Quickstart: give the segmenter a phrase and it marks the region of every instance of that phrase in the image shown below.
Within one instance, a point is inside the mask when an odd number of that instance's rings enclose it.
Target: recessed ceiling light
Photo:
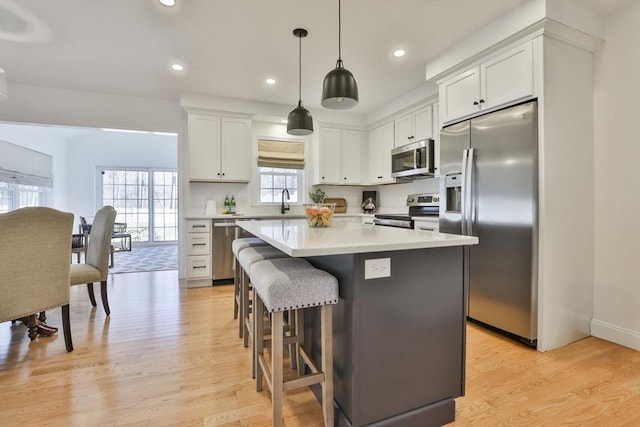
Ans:
[[[394,51],[393,54],[396,57],[401,57],[405,55],[406,53],[407,52],[403,49],[398,49]]]
[[[171,7],[175,5],[176,4],[176,0],[158,0],[160,4],[161,4],[164,6]]]
[[[182,71],[184,70],[184,66],[178,63],[173,63],[172,65],[171,63],[171,68],[175,71]]]
[[[270,85],[274,85],[276,84],[276,80],[272,78],[267,78],[266,80],[266,84]]]

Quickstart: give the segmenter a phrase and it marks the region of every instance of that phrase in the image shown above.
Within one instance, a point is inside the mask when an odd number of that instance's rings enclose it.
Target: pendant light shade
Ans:
[[[297,107],[290,112],[288,116],[287,129],[287,133],[293,135],[308,135],[313,133],[313,120],[310,112],[303,107],[301,96],[301,39],[307,36],[308,32],[304,29],[300,28],[293,30],[293,35],[299,38],[299,98]]]
[[[341,2],[338,0],[339,6],[339,32],[338,36],[339,46],[339,56],[336,64],[336,68],[328,73],[325,78],[323,84],[322,99],[321,103],[323,107],[331,109],[346,109],[351,108],[357,105],[359,100],[357,83],[352,73],[345,68],[341,56]]]

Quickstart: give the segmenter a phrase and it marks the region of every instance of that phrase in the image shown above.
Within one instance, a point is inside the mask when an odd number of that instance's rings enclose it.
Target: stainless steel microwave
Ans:
[[[434,139],[426,139],[395,148],[391,151],[392,163],[392,177],[403,179],[412,179],[434,177]]]

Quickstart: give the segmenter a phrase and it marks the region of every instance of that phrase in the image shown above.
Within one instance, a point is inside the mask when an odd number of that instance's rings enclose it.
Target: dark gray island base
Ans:
[[[464,395],[465,333],[465,299],[463,246],[306,257],[313,265],[329,272],[338,278],[340,286],[340,301],[334,312],[334,399],[336,426],[379,426],[418,427],[439,426],[455,420],[455,398]],[[305,315],[305,345],[310,348],[314,359],[319,362],[320,322],[319,310],[312,310]],[[365,259],[391,258],[391,277],[364,280]]]

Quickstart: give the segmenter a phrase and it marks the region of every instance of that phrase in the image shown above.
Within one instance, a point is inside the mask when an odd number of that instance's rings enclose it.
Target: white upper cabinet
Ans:
[[[528,41],[520,45],[491,58],[472,68],[452,76],[442,81],[439,86],[439,95],[443,123],[447,123],[473,114],[483,110],[487,110],[532,96],[534,92],[532,41]]]
[[[368,147],[367,176],[366,183],[372,185],[394,183],[395,179],[391,177],[391,151],[394,147],[394,122],[389,122],[370,131]]]
[[[249,181],[251,177],[251,121],[247,119],[233,118],[222,118],[221,147],[221,172],[223,181]]]
[[[364,141],[364,133],[359,131],[325,127],[320,129],[319,138],[319,175],[317,184],[347,184],[351,185],[362,184],[363,179],[362,168],[362,156]]]
[[[363,132],[350,130],[343,130],[342,133],[342,184],[361,184],[363,180],[362,166],[364,138],[365,134]]]
[[[251,120],[240,118],[232,118],[203,114],[188,114],[188,137],[189,171],[191,181],[248,182],[251,176],[250,162],[251,156]]]
[[[408,113],[400,117],[395,120],[395,147],[401,146],[413,142],[433,137],[432,105],[426,105]]]

